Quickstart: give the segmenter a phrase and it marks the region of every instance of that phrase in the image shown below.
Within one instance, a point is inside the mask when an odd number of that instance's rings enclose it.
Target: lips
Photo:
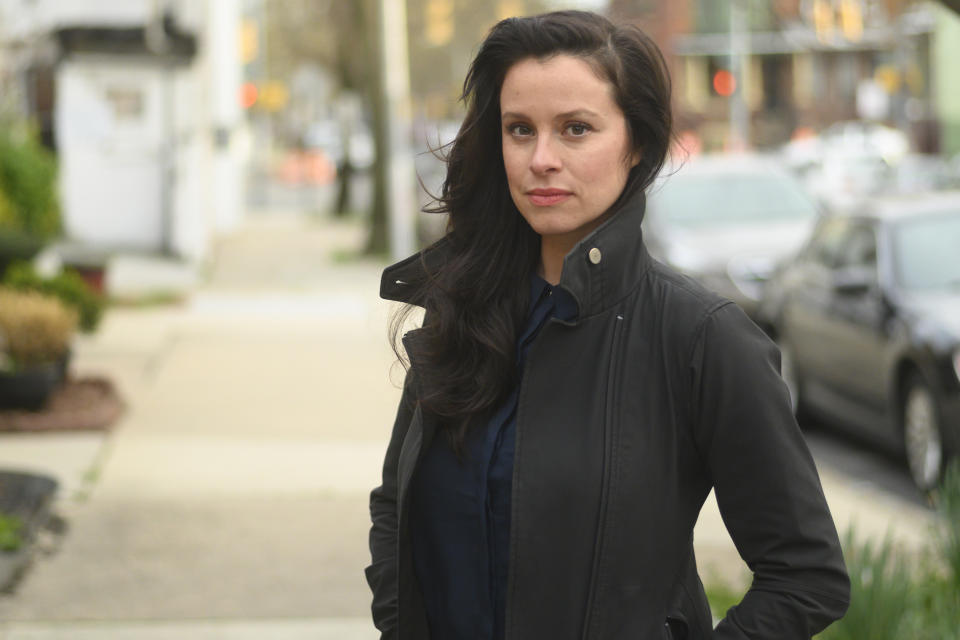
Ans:
[[[541,206],[548,206],[556,204],[565,200],[570,197],[572,193],[563,189],[541,188],[533,189],[527,192],[527,196],[534,205]]]

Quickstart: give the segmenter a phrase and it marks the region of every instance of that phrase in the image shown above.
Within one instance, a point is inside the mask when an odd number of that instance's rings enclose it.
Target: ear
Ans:
[[[642,156],[642,150],[636,150],[631,154],[630,159],[630,167],[631,169],[639,164],[641,160]]]

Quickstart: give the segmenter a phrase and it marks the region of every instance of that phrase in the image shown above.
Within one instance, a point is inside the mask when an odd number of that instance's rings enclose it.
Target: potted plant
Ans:
[[[50,394],[62,380],[62,363],[78,324],[78,314],[57,299],[34,292],[23,292],[0,288],[0,408],[14,408],[36,410],[42,408]]]
[[[95,332],[103,315],[106,303],[105,298],[90,287],[75,269],[67,268],[52,277],[42,277],[29,262],[20,261],[12,264],[8,268],[0,286],[20,291],[35,291],[58,298],[64,304],[75,309],[79,315],[79,330],[84,333]]]
[[[13,260],[29,260],[48,242],[60,234],[62,227],[56,184],[57,168],[55,158],[51,152],[42,146],[34,132],[27,127],[0,122],[0,168],[0,276]]]

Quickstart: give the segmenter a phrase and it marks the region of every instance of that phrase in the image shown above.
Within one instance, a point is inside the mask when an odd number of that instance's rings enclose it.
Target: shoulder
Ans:
[[[671,303],[682,305],[687,310],[700,310],[706,312],[731,302],[709,289],[693,278],[677,271],[665,264],[656,260],[652,260],[648,273],[649,283],[653,293],[663,299],[668,299]]]
[[[710,290],[692,278],[676,271],[664,264],[654,261],[649,268],[631,303],[634,319],[632,329],[645,340],[656,340],[670,367],[678,372],[687,371],[689,366],[695,367],[704,358],[737,359],[761,357],[768,360],[773,344],[766,334],[732,301]]]
[[[678,272],[663,263],[653,260],[643,282],[637,290],[635,302],[640,315],[655,323],[663,331],[665,339],[678,341],[689,345],[701,335],[709,319],[716,315],[726,315],[728,308],[740,309],[732,301],[712,291],[689,276]]]

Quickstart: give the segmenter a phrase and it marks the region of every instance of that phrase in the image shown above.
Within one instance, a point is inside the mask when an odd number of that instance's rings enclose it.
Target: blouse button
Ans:
[[[602,256],[601,252],[598,248],[594,247],[589,250],[588,256],[591,263],[595,265],[599,264],[601,262]]]

